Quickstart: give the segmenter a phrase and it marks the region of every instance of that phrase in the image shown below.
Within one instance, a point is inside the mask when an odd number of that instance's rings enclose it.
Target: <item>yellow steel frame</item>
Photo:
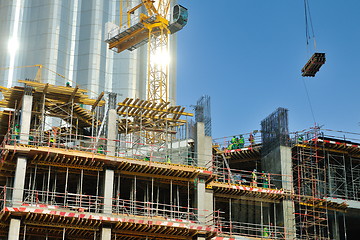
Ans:
[[[131,25],[131,15],[142,6],[146,7],[147,14],[141,13],[139,19],[145,28],[139,29],[121,40],[121,43],[116,41],[108,45],[110,49],[117,47],[118,52],[120,52],[131,47],[133,43],[130,39],[139,40],[148,38],[148,51],[147,74],[147,100],[157,103],[168,102],[169,98],[169,91],[168,87],[169,83],[169,64],[158,64],[154,61],[154,57],[157,53],[162,52],[169,53],[169,46],[168,37],[170,33],[168,27],[170,22],[166,19],[170,6],[170,0],[142,0],[141,3],[127,11],[127,24],[129,28]],[[120,3],[120,24],[121,26],[123,15],[123,0]],[[146,23],[146,20],[155,15],[156,19],[153,23]],[[147,37],[144,31],[145,29],[147,33]]]
[[[168,37],[170,32],[167,27],[169,22],[163,18],[158,16],[158,22],[154,24],[145,25],[149,30],[148,55],[148,64],[147,68],[148,72],[147,101],[158,103],[169,102],[169,91],[168,87],[169,81],[169,64],[167,63],[162,64],[157,62],[154,59],[158,53],[169,53],[169,46]]]

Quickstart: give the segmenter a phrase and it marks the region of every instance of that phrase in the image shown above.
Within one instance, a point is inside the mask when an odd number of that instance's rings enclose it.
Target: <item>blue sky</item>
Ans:
[[[194,104],[199,97],[206,94],[211,96],[213,138],[248,132],[260,128],[260,121],[280,106],[289,109],[290,132],[312,127],[314,123],[300,70],[313,53],[313,49],[307,50],[305,35],[304,4],[302,0],[193,0],[179,2],[189,9],[189,21],[187,26],[178,33],[177,104],[188,106]],[[317,52],[326,52],[327,62],[314,78],[304,78],[308,89],[316,121],[320,125],[330,129],[354,132],[360,132],[359,88],[360,46],[360,0],[339,1],[335,0],[309,0],[317,45]]]

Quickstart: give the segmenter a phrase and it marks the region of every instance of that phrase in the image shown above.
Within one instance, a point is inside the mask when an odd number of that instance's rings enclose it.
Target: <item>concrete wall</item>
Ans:
[[[262,158],[262,169],[267,172],[278,174],[287,175],[282,177],[282,184],[277,184],[277,187],[293,192],[292,175],[292,156],[291,147],[279,146],[273,150],[268,154]],[[295,209],[294,202],[291,200],[283,200],[281,204],[281,210],[278,215],[279,216],[278,223],[282,225],[286,228],[287,234],[287,239],[294,239],[296,234],[295,217],[294,213]]]

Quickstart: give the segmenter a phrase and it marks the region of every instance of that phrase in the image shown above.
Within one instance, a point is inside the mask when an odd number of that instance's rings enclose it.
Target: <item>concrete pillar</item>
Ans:
[[[109,109],[108,114],[107,134],[107,155],[114,156],[115,154],[115,141],[117,137],[117,116],[116,109]]]
[[[195,150],[197,157],[197,162],[199,167],[206,167],[209,162],[211,162],[212,158],[212,138],[209,136],[205,136],[205,126],[203,122],[200,122],[196,123],[196,129]]]
[[[112,213],[112,204],[114,181],[114,170],[110,169],[106,169],[105,171],[104,184],[104,204],[103,213],[110,214]]]
[[[24,191],[25,179],[26,169],[27,165],[27,161],[26,157],[22,156],[18,156],[17,158],[17,162],[16,166],[14,183],[13,200],[13,205],[20,205],[22,204]]]
[[[26,90],[22,100],[21,118],[20,123],[20,143],[24,144],[28,144],[31,122],[32,107],[33,101],[33,96],[31,95],[26,95],[27,91]]]
[[[196,125],[195,151],[197,156],[197,162],[199,167],[206,167],[208,163],[211,163],[212,159],[212,138],[209,136],[205,136],[205,127],[203,122],[198,122]],[[213,210],[213,191],[210,189],[206,189],[205,179],[198,179],[197,187],[196,192],[196,206],[199,210],[198,215],[200,222],[205,222],[210,220],[212,216]],[[204,216],[210,216],[207,218]]]
[[[20,228],[20,226],[21,220],[16,218],[11,218],[9,228],[8,236],[8,240],[19,240]]]
[[[105,227],[104,226],[101,230],[101,240],[111,240],[111,228]]]
[[[196,192],[196,207],[198,210],[198,218],[202,225],[206,222],[211,223],[211,219],[213,218],[213,193],[212,189],[206,189],[205,179],[198,179],[197,187]]]
[[[31,94],[32,88],[25,88],[24,95],[23,95],[21,111],[20,128],[20,143],[24,144],[28,144],[29,140],[30,126],[31,120],[33,97]],[[23,200],[23,193],[25,181],[25,177],[27,164],[27,159],[23,156],[18,156],[17,161],[15,173],[14,185],[13,200],[13,205],[20,205]]]
[[[293,192],[293,186],[292,177],[291,177],[293,173],[292,168],[292,153],[290,147],[283,146],[279,146],[262,158],[262,163],[263,169],[267,172],[278,174],[282,174],[282,184],[275,187],[282,188],[290,192]],[[295,214],[295,208],[293,200],[283,200],[281,206],[282,204],[282,209],[283,215],[281,220],[279,219],[280,222],[283,222],[287,235],[286,239],[295,239],[296,233]]]
[[[116,93],[109,93],[108,98],[108,109],[107,134],[107,155],[115,156],[115,147],[116,145],[114,140],[116,140],[118,131],[117,130],[117,118],[116,105],[117,97]]]

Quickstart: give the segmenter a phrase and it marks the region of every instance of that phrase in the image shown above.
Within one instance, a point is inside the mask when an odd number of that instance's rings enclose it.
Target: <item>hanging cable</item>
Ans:
[[[309,105],[313,120],[316,126],[316,121],[315,116],[312,105],[308,90],[306,85],[304,77],[302,78],[303,82],[307,97]]]
[[[306,40],[307,48],[309,45],[309,41],[310,43],[311,39],[313,40],[314,48],[315,50],[316,48],[316,43],[314,27],[313,26],[311,14],[310,7],[308,0],[304,0],[305,21],[306,36]]]

